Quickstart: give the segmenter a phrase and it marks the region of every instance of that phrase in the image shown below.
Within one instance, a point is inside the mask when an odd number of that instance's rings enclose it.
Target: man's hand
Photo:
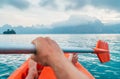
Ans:
[[[47,37],[48,38],[44,38],[40,37],[36,39],[33,41],[33,43],[36,47],[37,52],[36,55],[34,55],[33,59],[42,64],[43,65],[47,65],[51,66],[56,75],[57,79],[88,79],[88,77],[80,71],[78,70],[77,69],[72,63],[67,60],[69,59],[66,59],[64,55],[62,50],[60,48],[56,42]],[[72,72],[74,73],[71,73]]]
[[[58,59],[59,60],[61,57],[65,57],[64,56],[63,52],[55,41],[50,39],[49,37],[43,38],[44,37],[39,37],[35,39],[35,41],[34,39],[32,43],[36,46],[36,50],[37,50],[35,57],[32,58],[43,65],[51,65],[51,63],[56,63]]]

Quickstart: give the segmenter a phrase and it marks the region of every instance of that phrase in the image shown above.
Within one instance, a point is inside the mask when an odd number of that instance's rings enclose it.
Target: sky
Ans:
[[[109,24],[110,23],[119,23],[120,21],[120,0],[0,0],[0,26],[4,25],[5,24],[9,24],[15,26],[21,25],[26,26],[40,25],[44,25],[48,26],[52,25],[56,23],[59,23],[69,21],[75,21],[80,20],[77,22],[82,22],[82,23],[90,21],[99,20],[103,23],[105,24],[105,23]]]

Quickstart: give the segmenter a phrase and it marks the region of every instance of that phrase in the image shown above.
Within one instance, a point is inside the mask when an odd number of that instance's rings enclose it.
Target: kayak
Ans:
[[[28,64],[29,65],[30,58],[28,59],[17,69],[7,78],[10,79],[25,79],[28,73],[29,68]],[[42,69],[42,72],[38,73],[40,74],[38,79],[57,79],[54,72],[51,67],[47,66],[44,67],[39,64],[37,64],[37,70]],[[87,71],[87,69],[85,69],[78,61],[75,65],[76,68],[82,72],[87,76],[90,78],[88,79],[95,79],[90,72]],[[65,56],[68,57],[67,53]]]
[[[28,68],[29,60],[31,59],[27,59],[22,65],[11,74],[8,78],[9,79],[25,79],[28,73],[29,67]],[[51,67],[47,66],[44,67],[38,64],[37,65],[37,69],[42,69],[42,72],[38,74],[40,74],[38,79],[56,79],[56,77],[54,73],[54,72]],[[78,61],[75,65],[75,67],[89,77],[89,79],[96,79],[91,75],[93,74],[91,74],[86,70],[88,69],[85,69]],[[67,56],[69,55],[64,55]]]

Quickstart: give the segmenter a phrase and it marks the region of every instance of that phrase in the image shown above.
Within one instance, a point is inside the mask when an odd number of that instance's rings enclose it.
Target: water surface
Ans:
[[[109,35],[105,34],[96,34],[98,35],[92,34],[69,34],[71,35],[67,34],[63,35],[64,34],[58,34],[52,35],[54,34],[51,34],[47,35],[0,35],[0,44],[3,44],[5,42],[15,43],[20,44],[25,43],[23,44],[31,43],[32,40],[39,36],[44,36],[44,37],[48,36],[57,41],[58,44],[62,47],[62,46],[79,47],[87,47],[94,48],[97,41],[98,40],[100,39],[105,41],[109,43],[111,52],[111,61],[107,63],[101,64],[95,54],[79,54],[79,62],[97,79],[120,79],[120,47],[120,35],[110,34]],[[8,76],[24,62],[30,55],[0,55],[0,79],[7,79]]]

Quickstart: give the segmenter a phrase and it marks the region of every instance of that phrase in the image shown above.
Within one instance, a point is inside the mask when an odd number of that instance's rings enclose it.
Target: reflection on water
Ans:
[[[44,36],[44,37],[48,36],[57,41],[61,47],[64,46],[85,47],[95,47],[95,45],[96,41],[100,39],[106,41],[110,44],[110,50],[112,50],[111,55],[111,61],[107,63],[103,64],[102,64],[99,62],[97,57],[93,54],[79,54],[79,62],[93,74],[96,78],[97,79],[120,79],[119,75],[120,73],[120,47],[120,35],[110,35],[102,34],[94,35],[96,34],[91,35],[83,34],[63,35],[58,34],[54,35],[48,34],[50,35],[0,35],[0,44],[3,44],[4,42],[13,43],[25,43],[23,44],[31,43],[32,40],[39,36]],[[0,79],[5,79],[17,68],[30,56],[28,55],[0,55]]]

